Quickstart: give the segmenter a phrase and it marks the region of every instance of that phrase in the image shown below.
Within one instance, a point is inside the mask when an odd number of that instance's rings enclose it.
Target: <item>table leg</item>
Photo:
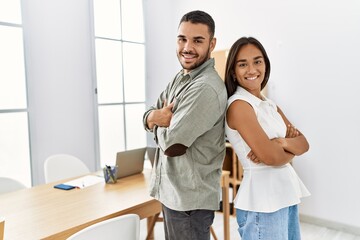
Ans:
[[[158,213],[155,215],[147,218],[147,231],[148,231],[147,235],[146,240],[153,240],[154,238],[154,230],[153,232],[155,224],[157,221],[160,213]]]

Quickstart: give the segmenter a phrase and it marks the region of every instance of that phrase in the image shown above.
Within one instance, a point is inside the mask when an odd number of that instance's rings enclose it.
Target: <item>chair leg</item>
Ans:
[[[218,239],[214,230],[213,229],[211,225],[210,230],[212,237],[213,235],[214,240],[218,240]]]

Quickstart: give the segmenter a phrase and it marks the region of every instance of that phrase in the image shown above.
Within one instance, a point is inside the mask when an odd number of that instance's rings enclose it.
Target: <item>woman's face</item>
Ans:
[[[242,46],[237,55],[234,67],[234,72],[236,79],[240,86],[244,88],[251,93],[260,98],[261,84],[264,79],[266,68],[264,59],[263,55],[259,49],[255,45],[251,44],[247,44],[247,45]]]

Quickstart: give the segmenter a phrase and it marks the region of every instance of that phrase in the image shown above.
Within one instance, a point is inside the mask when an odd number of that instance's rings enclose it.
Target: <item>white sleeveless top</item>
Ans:
[[[245,156],[251,151],[249,147],[237,131],[229,127],[226,120],[225,127],[226,136],[234,149],[244,169],[244,175],[234,202],[236,208],[249,211],[260,212],[274,212],[282,208],[294,205],[300,203],[300,197],[310,196],[309,192],[300,179],[293,168],[289,163],[282,166],[269,166],[262,163],[258,164],[254,163]],[[258,120],[261,126],[266,133],[269,139],[280,137],[285,137],[286,133],[286,125],[281,116],[277,111],[277,107],[274,102],[264,97],[264,101],[253,95],[241,87],[237,87],[236,91],[228,100],[228,108],[234,100],[243,100],[249,103],[253,108],[256,114]]]

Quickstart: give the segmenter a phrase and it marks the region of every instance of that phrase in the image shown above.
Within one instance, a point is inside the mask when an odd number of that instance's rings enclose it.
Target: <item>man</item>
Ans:
[[[183,16],[178,27],[177,46],[177,56],[183,69],[178,73],[161,94],[155,105],[145,112],[143,119],[146,130],[154,133],[154,138],[158,146],[152,174],[150,194],[161,202],[163,207],[164,226],[166,239],[175,240],[188,240],[193,239],[197,240],[210,239],[210,230],[214,217],[214,211],[219,209],[220,195],[220,180],[223,160],[225,155],[224,118],[227,100],[227,95],[224,83],[214,69],[214,59],[210,58],[211,53],[215,47],[216,41],[214,37],[215,27],[214,21],[210,15],[201,11],[192,11]]]

